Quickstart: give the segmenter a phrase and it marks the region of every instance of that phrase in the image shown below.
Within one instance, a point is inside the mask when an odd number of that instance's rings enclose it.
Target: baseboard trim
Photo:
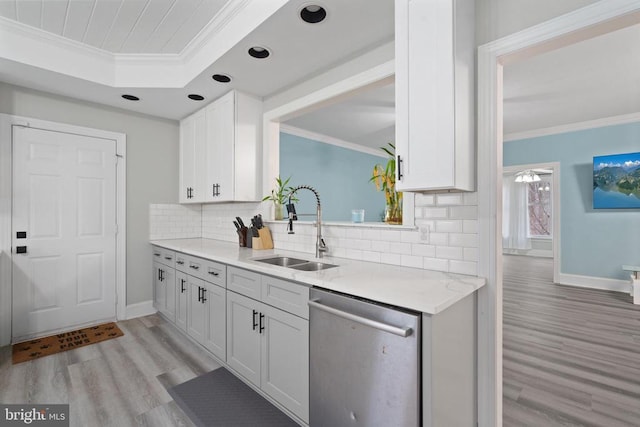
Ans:
[[[154,314],[158,311],[153,307],[153,300],[144,301],[139,303],[131,304],[126,306],[126,311],[125,320]]]
[[[560,284],[588,288],[621,292],[629,294],[631,291],[631,285],[630,281],[606,278],[559,273],[557,282]]]

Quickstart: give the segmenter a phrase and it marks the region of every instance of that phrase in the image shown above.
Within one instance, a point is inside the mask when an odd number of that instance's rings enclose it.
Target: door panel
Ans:
[[[115,318],[116,193],[116,143],[112,140],[31,128],[15,127],[13,137],[13,257],[13,309],[12,334],[14,341],[97,321]],[[16,239],[16,231],[26,231],[27,239]],[[16,246],[26,246],[26,253],[17,253]]]

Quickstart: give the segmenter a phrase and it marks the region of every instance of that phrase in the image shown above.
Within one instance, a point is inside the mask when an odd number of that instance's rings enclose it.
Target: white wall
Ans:
[[[127,305],[152,299],[151,271],[150,267],[151,251],[148,241],[149,237],[149,203],[175,203],[177,199],[179,130],[177,121],[166,120],[28,89],[0,82],[0,113],[11,114],[123,133],[127,135]]]

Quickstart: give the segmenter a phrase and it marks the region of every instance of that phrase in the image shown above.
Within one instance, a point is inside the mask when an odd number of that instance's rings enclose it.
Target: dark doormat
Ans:
[[[14,364],[32,360],[49,355],[85,346],[125,335],[114,322],[103,324],[41,338],[12,345],[12,359]]]
[[[259,427],[297,427],[297,424],[277,408],[224,368],[220,368],[173,387],[167,390],[175,401],[198,427],[238,427],[242,426]]]

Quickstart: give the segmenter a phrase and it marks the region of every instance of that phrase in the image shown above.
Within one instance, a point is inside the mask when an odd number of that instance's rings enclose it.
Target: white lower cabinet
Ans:
[[[228,279],[243,284],[242,289],[252,295],[262,295],[260,301],[232,291],[230,281],[227,292],[227,364],[233,369],[303,420],[308,423],[309,403],[309,382],[308,348],[309,344],[308,320],[262,302],[269,293],[264,292],[272,288],[273,278],[234,268],[229,266]],[[292,289],[291,295],[306,294],[308,300],[308,287],[276,279],[281,290]]]
[[[219,358],[224,361],[226,358],[226,300],[225,289],[221,287],[190,275],[186,275],[187,277],[188,300],[187,307],[187,333],[195,340],[201,344]]]
[[[233,267],[185,254],[169,252],[159,247],[154,247],[154,305],[162,315],[221,360],[233,371],[255,385],[263,392],[306,423],[309,419],[309,372],[308,287],[300,284]]]
[[[176,271],[176,300],[175,323],[179,329],[185,332],[187,331],[188,296],[188,279],[186,274],[180,271]]]
[[[154,307],[167,318],[172,321],[175,321],[176,299],[176,288],[175,269],[160,262],[154,262],[153,264],[154,290]]]

